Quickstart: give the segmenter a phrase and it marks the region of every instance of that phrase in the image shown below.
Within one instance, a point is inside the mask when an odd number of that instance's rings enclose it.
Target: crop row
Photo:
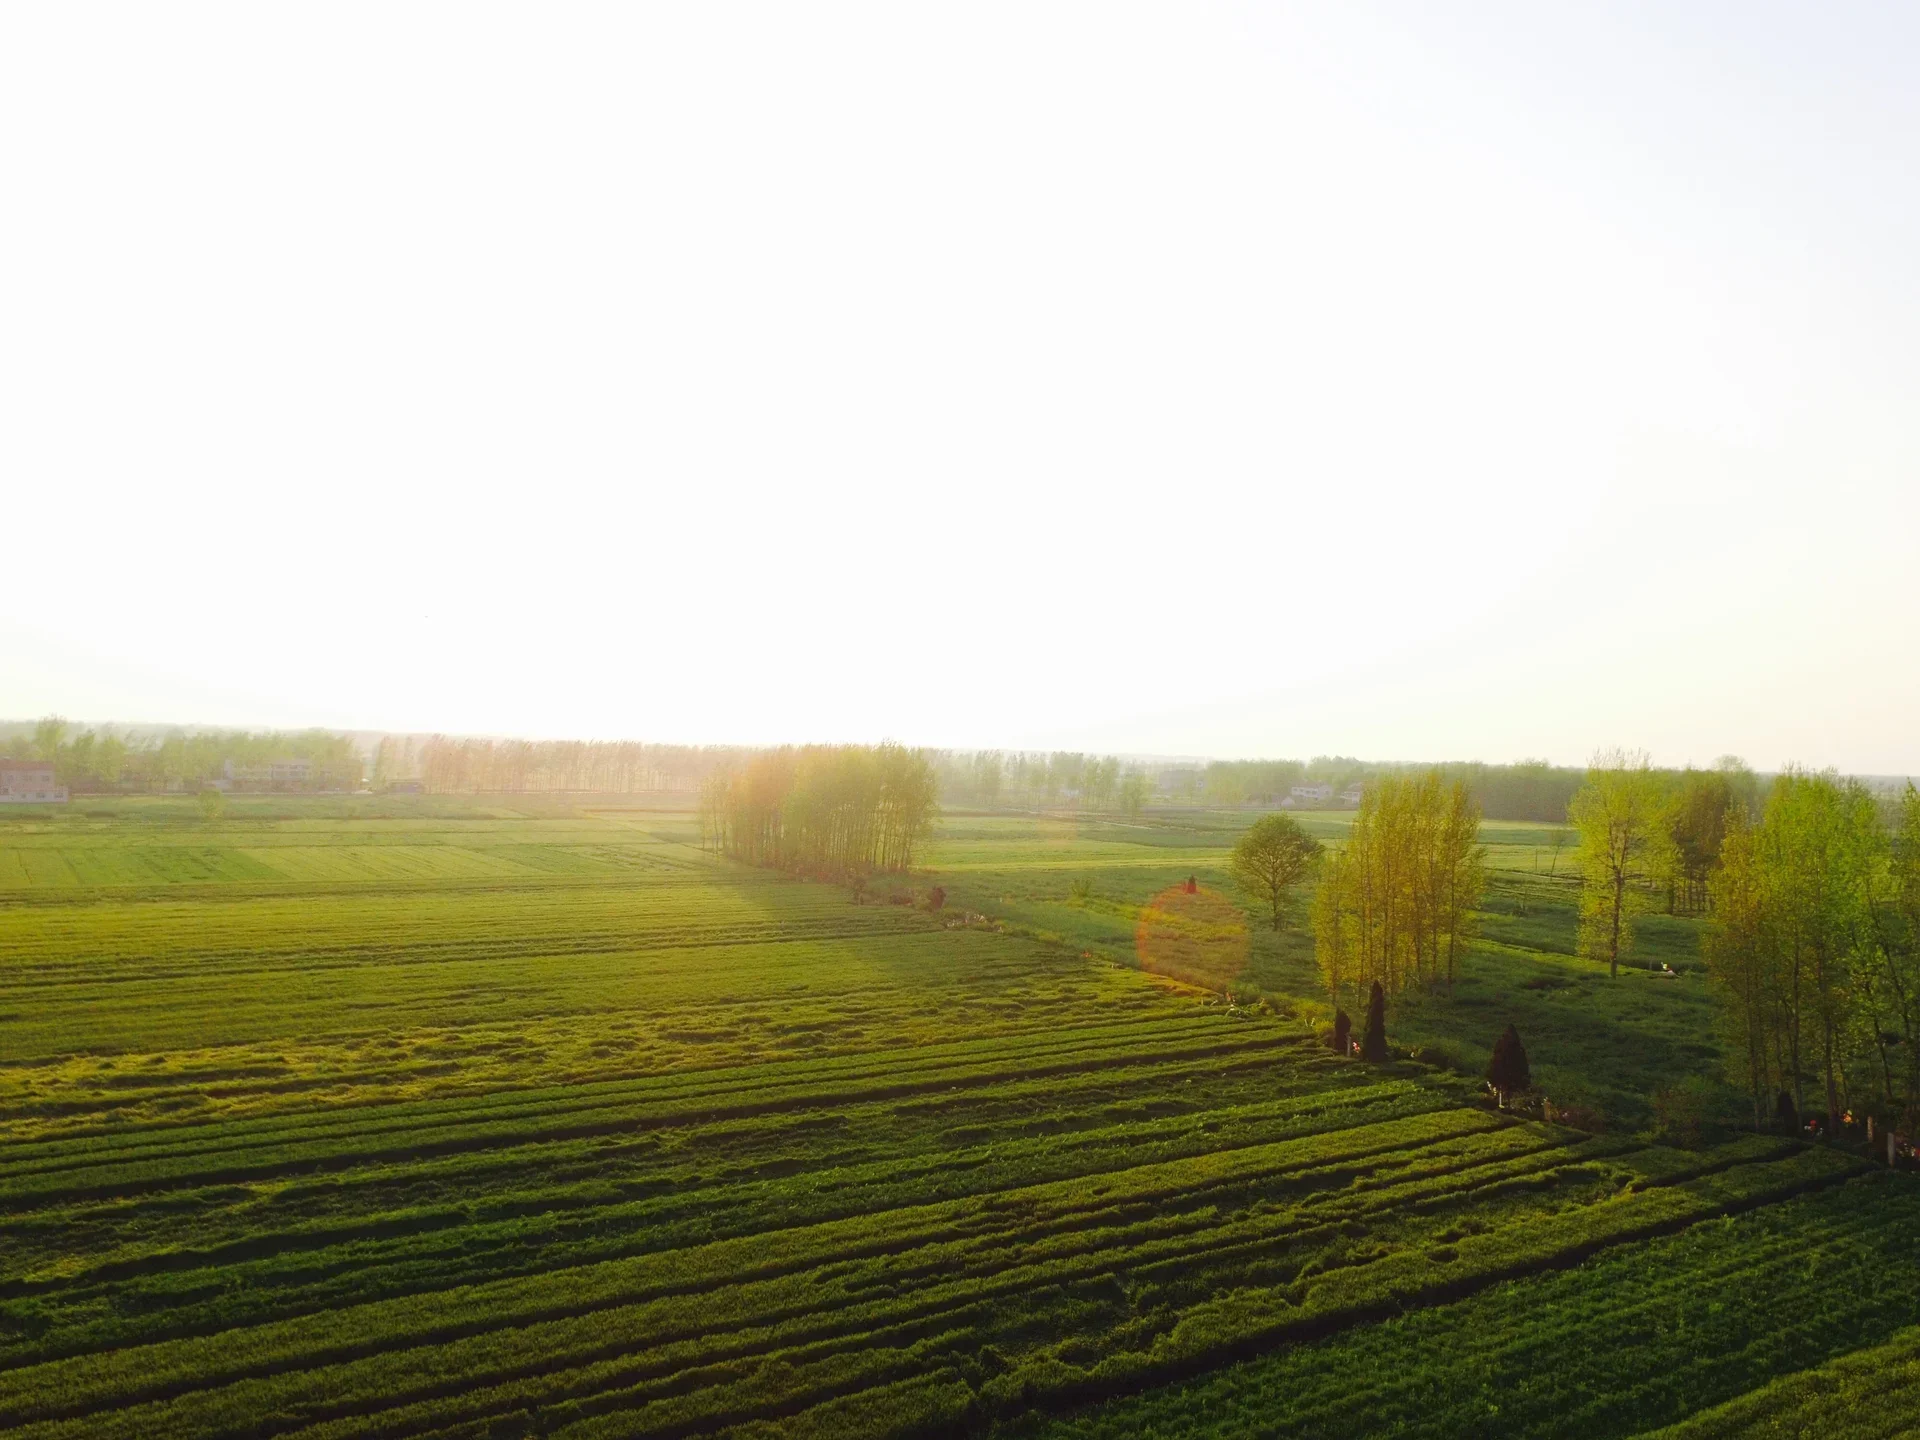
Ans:
[[[577,936],[638,938],[653,934],[695,935],[712,930],[855,921],[867,925],[932,923],[899,906],[851,906],[843,894],[818,887],[754,880],[726,886],[707,876],[622,881],[618,887],[557,886],[383,897],[359,895],[299,899],[229,896],[215,903],[163,899],[147,903],[72,904],[17,907],[8,911],[7,964],[21,971],[56,973],[62,963],[258,962],[278,958],[401,954],[416,945],[454,947],[512,940],[560,945]]]
[[[1730,1440],[1763,1435],[1819,1437],[1823,1440],[1894,1440],[1914,1434],[1920,1410],[1920,1327],[1910,1327],[1883,1344],[1847,1354],[1824,1365],[1787,1376],[1663,1430],[1649,1440]]]
[[[1920,1299],[1920,1274],[1909,1258],[1920,1241],[1920,1192],[1883,1173],[1599,1255],[1576,1267],[1498,1284],[1468,1298],[1107,1403],[1020,1432],[1037,1440],[1116,1440],[1146,1433],[1172,1440],[1226,1433],[1448,1436],[1495,1431],[1595,1438],[1634,1435],[1766,1386],[1661,1436],[1675,1440],[1751,1434],[1846,1436],[1852,1414],[1891,1416],[1873,1403],[1913,1383],[1898,1345],[1768,1385],[1770,1378],[1882,1340],[1909,1324]],[[1862,1424],[1859,1435],[1909,1433]]]
[[[828,1029],[858,1025],[871,1033],[831,1047],[843,1050],[905,1044],[950,1035],[1085,1024],[1107,1015],[1171,1010],[1165,998],[1110,968],[1094,967],[1016,939],[978,931],[923,929],[856,940],[812,940],[555,957],[537,951],[483,961],[304,969],[284,962],[245,973],[141,981],[103,965],[95,983],[40,988],[30,1005],[0,1016],[0,1041],[20,1060],[86,1051],[145,1055],[207,1046],[210,1040],[267,1047],[296,1034],[302,1043],[369,1037],[404,1041],[417,1029],[459,1030],[478,1025],[525,1025],[548,1017],[606,1015],[653,1026],[662,1040],[719,1041],[708,1056],[688,1054],[674,1063],[727,1064],[726,1044],[738,1037],[765,1037],[748,1061],[811,1018]]]
[[[1289,1175],[1301,1186],[1315,1173],[1339,1171],[1341,1189],[1357,1175],[1443,1163],[1475,1136],[1468,1150],[1503,1157],[1540,1141],[1473,1112],[1452,1111],[1391,1121],[1337,1133],[828,1222],[597,1265],[360,1307],[199,1339],[179,1340],[0,1373],[0,1421],[28,1418],[36,1412],[126,1404],[146,1394],[345,1360],[374,1367],[437,1362],[428,1352],[459,1343],[480,1350],[511,1344],[527,1355],[557,1356],[562,1334],[589,1348],[603,1344],[617,1308],[660,1335],[714,1336],[722,1327],[785,1314],[835,1324],[846,1303],[876,1289],[891,1300],[906,1280],[919,1298],[973,1268],[1002,1272],[1045,1255],[1098,1261],[1123,1236],[1142,1244],[1216,1232],[1212,1207],[1192,1203],[1197,1191]],[[1284,1231],[1290,1216],[1276,1210],[1265,1222]]]
[[[39,1213],[10,1227],[19,1252],[44,1255],[47,1279],[12,1287],[46,1328],[26,1354],[54,1354],[261,1321],[278,1314],[671,1248],[985,1193],[1345,1129],[1439,1108],[1443,1098],[1406,1081],[1227,1107],[1227,1076],[1213,1075],[1214,1106],[1149,1120],[1116,1088],[1100,1087],[1074,1111],[1072,1087],[1064,1087],[1029,1134],[1016,1107],[970,1145],[955,1145],[948,1111],[850,1108],[829,1128],[766,1123],[707,1127],[668,1151],[637,1145],[624,1151],[560,1144],[507,1158],[401,1166],[273,1193],[269,1207],[216,1190],[205,1222],[172,1198],[118,1245],[100,1239],[97,1264],[81,1265],[74,1249],[107,1225],[132,1228],[123,1204]],[[1255,1094],[1267,1077],[1250,1071],[1240,1092]],[[303,1206],[301,1188],[325,1208]]]
[[[300,1161],[336,1154],[379,1153],[379,1137],[393,1136],[410,1154],[446,1140],[507,1137],[516,1125],[527,1134],[552,1137],[558,1125],[661,1124],[750,1107],[848,1103],[868,1096],[1098,1067],[1243,1051],[1312,1052],[1301,1034],[1192,1013],[1170,1023],[1093,1026],[1042,1035],[1002,1036],[920,1048],[724,1070],[690,1071],[626,1080],[189,1127],[157,1127],[10,1147],[0,1165],[0,1200],[28,1193],[38,1175],[116,1165],[148,1165],[240,1150],[256,1155],[272,1148]]]
[[[24,1433],[245,1434],[338,1418],[356,1433],[401,1434],[535,1406],[549,1425],[586,1405],[596,1433],[643,1434],[730,1423],[771,1407],[797,1412],[846,1388],[849,1369],[873,1383],[900,1381],[928,1360],[927,1339],[978,1359],[1062,1318],[1061,1306],[1093,1304],[1103,1336],[1073,1333],[982,1380],[982,1403],[1013,1408],[1110,1388],[1126,1388],[1261,1344],[1366,1318],[1833,1176],[1832,1161],[1817,1155],[1743,1166],[1677,1185],[1597,1195],[1558,1213],[1542,1136],[1460,1111],[942,1206],[924,1207],[449,1295],[0,1375],[0,1419],[66,1412],[76,1418]],[[1449,1195],[1490,1228],[1435,1246],[1433,1208]],[[1139,1301],[1113,1294],[1118,1279],[1151,1292],[1143,1331]],[[1397,1227],[1405,1244],[1382,1243],[1379,1226]]]

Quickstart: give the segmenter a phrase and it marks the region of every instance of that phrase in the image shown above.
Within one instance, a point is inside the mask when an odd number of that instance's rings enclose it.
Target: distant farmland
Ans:
[[[689,813],[554,803],[260,799],[208,821],[183,804],[122,802],[0,823],[0,1428],[29,1437],[1197,1435],[1214,1433],[1631,1435],[1681,1422],[1702,1436],[1781,1416],[1834,1435],[1874,1424],[1859,1366],[1912,1367],[1920,1305],[1920,1197],[1912,1181],[1796,1141],[1751,1136],[1684,1150],[1639,1137],[1654,1087],[1711,1071],[1716,1049],[1689,921],[1649,923],[1641,958],[1675,962],[1678,980],[1629,973],[1611,990],[1572,952],[1569,899],[1547,826],[1488,826],[1496,875],[1469,979],[1452,1001],[1408,1005],[1393,1034],[1432,1063],[1341,1061],[1313,1040],[1311,958],[1303,937],[1183,918],[1168,892],[1224,896],[1223,857],[1246,816],[1197,812],[1132,823],[957,815],[943,819],[920,874],[852,895],[703,854]],[[1602,1134],[1516,1119],[1485,1106],[1470,1075],[1509,1018],[1524,1030],[1546,1087],[1614,1117]],[[1232,966],[1210,994],[1184,967]]]

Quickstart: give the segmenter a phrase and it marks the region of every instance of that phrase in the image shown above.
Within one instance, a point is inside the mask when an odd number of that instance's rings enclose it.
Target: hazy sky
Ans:
[[[1658,759],[1920,770],[1920,8],[1829,5],[1342,4],[1308,6],[189,6],[12,5],[0,26],[0,713],[686,740],[874,739],[1205,754],[1581,760],[1603,743],[1648,747]]]

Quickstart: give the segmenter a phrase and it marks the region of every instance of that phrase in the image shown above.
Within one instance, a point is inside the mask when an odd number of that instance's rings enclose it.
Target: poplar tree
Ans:
[[[1445,983],[1451,990],[1485,884],[1484,849],[1478,842],[1480,809],[1462,781],[1445,782],[1436,771],[1419,776],[1388,776],[1367,785],[1344,846],[1324,860],[1314,907],[1316,958],[1331,999],[1339,1005],[1343,988],[1379,982],[1390,995],[1417,983],[1431,990]]]
[[[1582,881],[1578,937],[1580,954],[1608,962],[1611,976],[1617,978],[1620,955],[1632,946],[1634,916],[1648,908],[1647,886],[1663,862],[1662,795],[1646,753],[1613,750],[1596,754],[1585,783],[1569,804],[1569,817],[1579,834]]]

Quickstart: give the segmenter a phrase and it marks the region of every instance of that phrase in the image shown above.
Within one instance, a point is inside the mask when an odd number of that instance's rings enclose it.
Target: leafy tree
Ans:
[[[1514,1025],[1509,1024],[1494,1045],[1486,1077],[1498,1094],[1500,1103],[1503,1108],[1512,1094],[1523,1092],[1531,1086],[1529,1059]]]
[[[1234,881],[1260,901],[1269,910],[1274,931],[1279,931],[1293,887],[1305,877],[1322,851],[1320,843],[1306,834],[1290,814],[1270,814],[1257,821],[1241,838],[1234,848],[1227,868]]]
[[[1703,772],[1689,768],[1682,774],[1667,808],[1665,855],[1669,913],[1697,914],[1707,906],[1709,877],[1719,864],[1722,845],[1732,818],[1745,809],[1744,786],[1737,785],[1734,773],[1729,768]]]
[[[1362,1043],[1362,1058],[1375,1063],[1384,1063],[1387,1058],[1387,1044],[1385,1030],[1385,993],[1380,982],[1376,979],[1371,987],[1364,1033]]]
[[[223,815],[225,807],[225,796],[218,790],[209,788],[198,792],[198,803],[202,818],[210,822],[218,820]]]
[[[1870,942],[1872,881],[1880,862],[1883,839],[1874,800],[1860,784],[1791,770],[1777,779],[1769,796],[1761,828],[1764,887],[1786,1022],[1796,1106],[1806,1110],[1802,1079],[1807,1063],[1817,1060],[1830,1118],[1840,1112],[1840,1071],[1847,1046],[1848,1011],[1865,998],[1854,963]]]
[[[1329,1043],[1334,1053],[1344,1058],[1349,1055],[1351,1048],[1351,1020],[1345,1009],[1336,1009],[1333,1028]]]
[[[1620,955],[1632,945],[1634,915],[1647,909],[1646,884],[1660,871],[1664,844],[1661,791],[1645,751],[1629,753],[1615,749],[1597,754],[1584,785],[1569,805],[1569,817],[1579,833],[1583,885],[1580,908],[1579,945],[1581,954],[1608,962],[1612,976],[1617,978]]]
[[[1890,1110],[1894,1106],[1892,1070],[1885,1033],[1891,1027],[1904,1062],[1902,1084],[1907,1106],[1920,1105],[1920,791],[1910,781],[1900,799],[1895,830],[1889,850],[1884,900],[1874,907],[1873,957],[1877,963],[1879,1010],[1887,1023],[1874,1026],[1882,1061],[1883,1085]]]
[[[1842,1093],[1860,1094],[1876,1069],[1883,1101],[1896,1109],[1894,1068],[1888,1033],[1908,1049],[1902,1082],[1908,1104],[1919,1098],[1912,1055],[1920,981],[1897,917],[1899,859],[1891,859],[1875,801],[1859,783],[1791,770],[1776,780],[1757,825],[1736,820],[1723,841],[1720,868],[1710,884],[1714,912],[1704,948],[1710,979],[1725,999],[1729,1070],[1751,1097],[1757,1124],[1768,1093],[1779,1091],[1804,1113],[1806,1080],[1819,1079],[1829,1115],[1842,1111]],[[1920,837],[1919,806],[1910,823]]]
[[[1725,1001],[1720,1011],[1726,1042],[1724,1049],[1729,1078],[1749,1094],[1756,1131],[1762,1127],[1768,1092],[1775,1079],[1775,1040],[1778,1030],[1776,993],[1757,833],[1742,812],[1736,811],[1721,846],[1720,865],[1710,881],[1713,917],[1701,944],[1710,983]]]
[[[69,723],[61,716],[47,716],[36,724],[33,737],[34,758],[51,762],[58,762],[63,739],[70,728]]]
[[[1447,782],[1437,769],[1423,773],[1385,777],[1368,784],[1344,845],[1324,866],[1314,906],[1316,953],[1322,977],[1336,1006],[1343,986],[1363,986],[1378,979],[1391,994],[1417,982],[1432,990],[1444,980],[1451,987],[1484,885],[1483,848],[1478,844],[1479,809],[1463,781]]]

